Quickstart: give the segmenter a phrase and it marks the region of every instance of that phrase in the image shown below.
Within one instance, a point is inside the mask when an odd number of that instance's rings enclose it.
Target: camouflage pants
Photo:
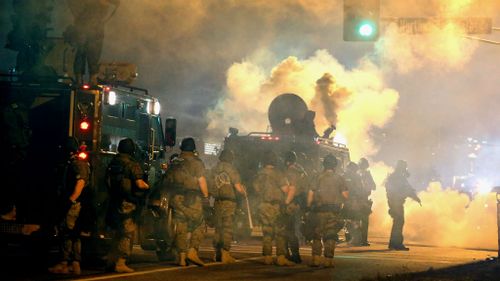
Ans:
[[[291,203],[287,208],[286,213],[287,217],[286,232],[287,252],[290,251],[292,256],[299,256],[299,239],[297,235],[297,230],[299,223],[300,215],[301,217],[300,210],[300,206],[295,203]]]
[[[262,225],[263,239],[262,237],[263,249],[263,256],[272,256],[272,243],[274,238],[276,245],[276,255],[278,256],[286,254],[286,216],[282,210],[280,204],[273,204],[264,202],[259,205],[260,219]]]
[[[62,257],[64,261],[81,261],[81,242],[79,237],[78,228],[76,225],[81,209],[81,205],[78,201],[78,203],[72,205],[67,213],[65,218],[64,223],[62,230],[62,235],[63,239],[61,247],[63,257]]]
[[[135,204],[125,201],[123,201],[121,205],[117,211],[119,215],[120,220],[117,224],[117,228],[115,230],[115,245],[114,249],[116,253],[119,258],[128,258],[131,254],[133,243],[134,236],[136,228],[137,228],[136,223],[135,215],[137,207]]]
[[[174,211],[174,222],[176,226],[175,237],[176,246],[179,253],[187,252],[188,248],[193,248],[198,249],[203,239],[204,239],[205,231],[203,215],[202,200],[200,196],[197,196],[188,202],[185,201],[185,196],[181,195],[175,195],[172,200],[172,204]],[[192,234],[188,242],[188,233]],[[184,203],[190,203],[187,205]]]
[[[339,215],[332,212],[316,212],[313,214],[314,226],[315,224],[314,230],[312,250],[312,254],[316,256],[321,256],[323,250],[324,257],[330,258],[334,257],[335,246],[337,237],[337,234],[343,226],[343,221],[339,217]]]
[[[236,203],[232,201],[226,200],[216,200],[214,205],[215,209],[215,215],[216,221],[215,228],[214,247],[217,249],[223,249],[229,252],[233,236],[233,228],[234,216],[236,208]]]

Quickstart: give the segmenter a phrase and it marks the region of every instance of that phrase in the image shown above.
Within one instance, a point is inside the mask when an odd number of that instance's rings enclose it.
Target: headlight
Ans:
[[[116,93],[114,91],[110,91],[108,94],[108,104],[111,105],[115,105],[116,103]]]
[[[154,110],[153,111],[155,115],[158,115],[160,113],[161,107],[160,103],[157,100],[154,104],[154,108],[153,108]]]

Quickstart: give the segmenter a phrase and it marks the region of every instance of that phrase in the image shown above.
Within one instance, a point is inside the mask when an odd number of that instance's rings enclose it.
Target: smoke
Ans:
[[[433,165],[443,177],[455,174],[454,167],[463,167],[467,162],[458,160],[457,142],[470,136],[486,137],[493,143],[500,135],[500,130],[492,125],[500,122],[498,111],[498,47],[479,43],[463,38],[464,32],[460,27],[452,24],[442,26],[428,25],[426,34],[412,35],[402,33],[389,19],[401,17],[492,17],[495,27],[500,24],[500,0],[381,0],[382,34],[377,44],[342,42],[342,1],[304,0],[251,1],[211,0],[180,1],[123,0],[116,13],[106,25],[102,61],[132,62],[138,65],[139,75],[136,86],[147,88],[151,94],[161,99],[163,116],[173,115],[178,118],[179,134],[199,135],[206,131],[210,137],[220,139],[230,127],[237,127],[243,132],[268,130],[267,109],[272,99],[281,93],[292,92],[299,94],[317,114],[316,120],[318,132],[335,122],[339,133],[347,139],[353,161],[368,155],[379,187],[374,196],[373,232],[388,234],[390,225],[383,182],[396,159],[408,159],[416,189],[425,189],[428,183],[416,179]],[[406,232],[407,239],[427,243],[462,245],[456,236],[473,237],[456,231],[466,228],[444,227],[446,220],[475,229],[477,219],[469,213],[479,215],[483,210],[489,219],[492,203],[486,209],[479,198],[467,203],[463,196],[444,189],[438,190],[433,188],[421,194],[424,204],[421,208],[408,202]],[[60,36],[65,27],[73,20],[64,0],[55,0],[53,36]],[[0,1],[0,27],[3,34],[8,32],[12,9],[8,1]],[[0,68],[6,69],[13,64],[15,53],[0,49]],[[324,90],[317,92],[317,82],[327,76]],[[456,215],[439,208],[453,204]],[[483,36],[497,41],[496,33]],[[488,231],[486,245],[493,241]],[[428,234],[432,228],[440,235]],[[343,94],[332,94],[341,89]],[[435,218],[430,220],[421,214]]]
[[[454,247],[495,249],[497,245],[496,206],[496,199],[494,194],[477,194],[472,200],[468,195],[449,188],[443,188],[440,183],[433,182],[423,191],[418,194],[422,201],[422,206],[408,199],[405,205],[405,221],[404,232],[405,242],[409,244],[413,243]],[[387,206],[384,202],[385,198],[385,189],[381,188],[371,196],[375,198],[374,211],[370,219],[370,236],[389,236],[392,220],[387,213]]]
[[[421,145],[439,122],[447,119],[435,119],[436,114],[441,118],[448,114],[448,108],[442,104],[460,104],[453,93],[437,95],[423,92],[417,99],[405,93],[405,103],[397,105],[401,95],[390,83],[404,75],[402,80],[412,79],[412,73],[428,77],[430,81],[447,79],[447,75],[457,75],[472,63],[480,46],[477,42],[464,39],[465,31],[451,22],[445,25],[428,24],[424,29],[426,34],[412,35],[401,32],[394,23],[389,23],[372,53],[359,59],[350,70],[326,50],[316,51],[314,55],[307,57],[290,56],[280,61],[279,55],[267,50],[260,49],[239,63],[234,63],[227,72],[226,88],[215,109],[208,112],[209,131],[212,135],[225,131],[229,126],[236,127],[245,132],[268,129],[267,110],[271,100],[281,93],[292,92],[301,96],[312,110],[317,112],[315,123],[318,131],[336,123],[339,133],[346,136],[353,160],[368,156],[374,161],[371,169],[379,188],[372,196],[374,203],[370,234],[388,236],[393,222],[388,215],[384,183],[386,177],[392,169],[380,159],[394,160],[394,152],[384,155],[393,143],[392,150],[401,145],[401,140],[412,150],[399,155],[396,159],[416,155],[412,160],[425,159],[421,164],[430,166],[429,160],[422,156],[428,148]],[[492,195],[479,195],[472,199],[457,191],[434,184],[416,185],[423,203],[422,208],[410,200],[406,205],[406,217],[405,236],[407,242],[446,246],[493,248],[495,243],[495,201]],[[431,17],[492,16],[491,12],[500,6],[490,1],[427,1],[426,5],[422,5],[422,1],[414,1],[415,6],[405,1],[385,1],[389,9],[381,9],[384,17],[408,16],[415,17]],[[398,106],[403,106],[407,111],[392,130],[392,143],[385,143],[385,150],[378,149],[384,142],[386,127],[397,112]],[[441,136],[441,141],[447,141],[448,136]],[[409,89],[404,85],[398,85],[402,89]],[[435,97],[443,99],[437,103]]]
[[[233,64],[227,73],[227,89],[226,96],[220,100],[218,106],[208,113],[209,124],[208,131],[220,136],[230,127],[237,127],[243,132],[258,131],[264,131],[268,128],[267,111],[269,105],[273,98],[283,93],[294,93],[302,97],[309,107],[316,112],[316,127],[321,131],[333,124],[337,124],[337,131],[348,138],[352,157],[359,157],[374,154],[377,150],[369,135],[371,127],[382,127],[392,116],[396,107],[398,96],[396,91],[385,86],[382,77],[382,72],[372,63],[366,60],[362,61],[359,66],[351,70],[347,70],[333,57],[325,50],[319,50],[314,56],[300,61],[297,57],[289,57],[280,62],[277,66],[266,72],[264,67],[250,61]]]

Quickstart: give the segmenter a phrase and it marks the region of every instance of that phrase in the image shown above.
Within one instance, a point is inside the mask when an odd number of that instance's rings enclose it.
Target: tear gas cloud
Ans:
[[[267,108],[274,97],[287,91],[300,95],[317,114],[315,122],[319,133],[335,121],[339,134],[345,135],[353,158],[369,157],[372,171],[378,183],[378,189],[373,196],[372,234],[389,235],[390,225],[383,182],[397,159],[408,159],[412,180],[434,167],[443,178],[451,176],[460,168],[458,142],[470,136],[486,137],[491,144],[500,138],[500,130],[491,126],[500,122],[498,114],[498,46],[482,44],[462,38],[463,30],[453,24],[442,27],[427,25],[428,33],[419,35],[402,34],[394,24],[384,21],[380,40],[375,44],[345,42],[341,41],[342,1],[303,0],[287,1],[241,1],[195,0],[187,1],[123,0],[115,14],[107,24],[102,61],[128,61],[138,64],[139,76],[136,85],[147,88],[163,102],[163,114],[178,117],[179,135],[191,135],[206,131],[207,137],[220,140],[231,126],[247,132],[267,129]],[[419,181],[414,186],[421,191],[424,207],[408,203],[405,233],[408,240],[423,243],[457,246],[491,247],[495,240],[492,199],[488,196],[478,197],[472,202],[457,192],[428,185],[426,181]],[[500,26],[500,0],[381,0],[381,17],[492,17],[495,26]],[[58,37],[72,20],[64,1],[56,0],[53,35]],[[1,29],[10,28],[8,1],[0,1]],[[6,68],[5,63],[12,62],[16,55],[3,49],[0,53],[1,69]],[[483,37],[498,40],[494,34]],[[480,227],[481,235],[476,231]]]
[[[227,91],[214,110],[209,112],[209,131],[213,134],[230,126],[237,127],[247,132],[267,129],[267,108],[271,100],[280,93],[291,92],[299,94],[317,114],[316,125],[319,132],[330,124],[336,124],[339,132],[346,136],[353,160],[366,156],[377,159],[378,145],[370,135],[375,128],[383,128],[395,114],[400,94],[384,78],[399,75],[407,75],[423,69],[434,73],[445,72],[452,74],[463,71],[468,66],[479,46],[477,42],[464,40],[461,28],[452,24],[437,27],[430,24],[425,28],[428,33],[420,35],[401,34],[394,24],[389,24],[374,52],[360,59],[355,67],[347,69],[326,50],[317,51],[312,57],[302,59],[292,56],[284,59],[271,69],[266,69],[263,62],[250,56],[230,67],[227,73]],[[424,203],[423,208],[412,202],[407,203],[407,221],[405,232],[408,241],[435,245],[494,248],[496,243],[496,221],[495,199],[492,194],[478,195],[472,199],[462,193],[434,184],[416,186]],[[388,235],[392,222],[388,214],[383,180],[392,169],[382,162],[376,162],[371,168],[380,188],[372,195],[374,202],[371,235]],[[437,15],[456,17],[464,14],[475,1],[456,1],[450,5],[439,5],[441,13]],[[413,128],[398,128],[404,132]],[[267,55],[273,59],[279,55]],[[454,103],[450,98],[446,103]]]

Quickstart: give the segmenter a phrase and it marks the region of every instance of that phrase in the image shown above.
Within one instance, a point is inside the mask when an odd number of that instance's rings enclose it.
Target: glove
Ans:
[[[210,203],[209,197],[203,197],[202,199],[202,203],[203,209],[207,209],[211,208]]]

